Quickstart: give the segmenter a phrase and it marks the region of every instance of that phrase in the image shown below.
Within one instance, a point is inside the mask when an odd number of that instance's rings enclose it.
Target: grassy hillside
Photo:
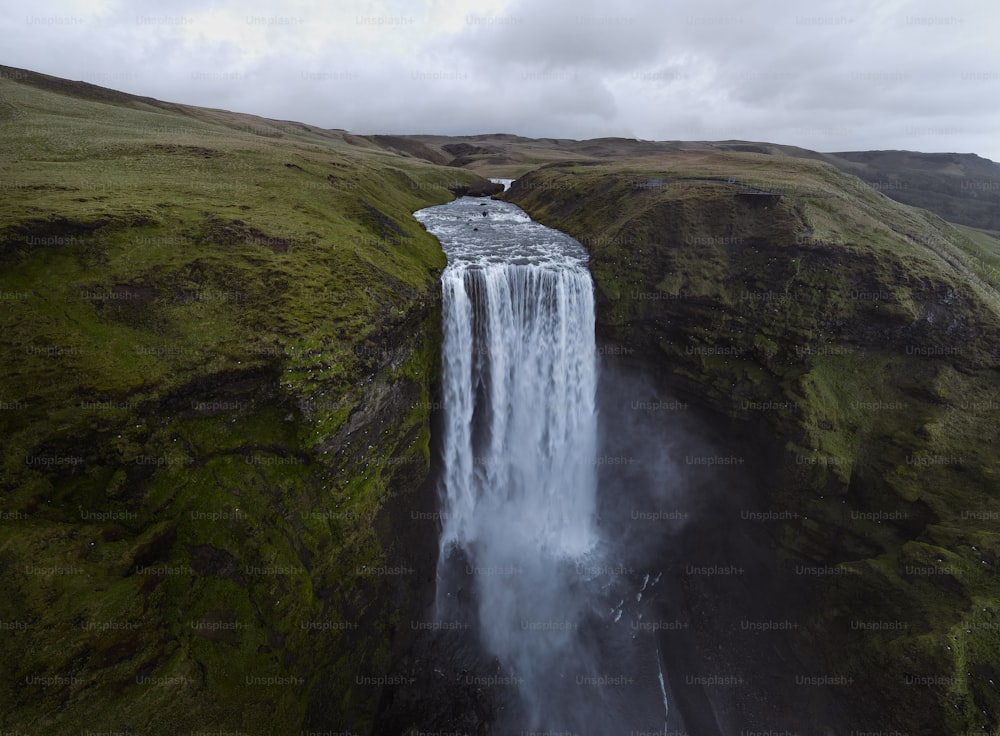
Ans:
[[[925,153],[909,151],[865,151],[829,154],[827,159],[839,168],[860,178],[870,185],[898,201],[934,211],[948,221],[992,231],[996,235],[1000,235],[1000,164],[973,154],[941,153]]]
[[[363,139],[297,124],[170,104],[4,67],[0,82],[0,434],[4,441],[0,461],[0,643],[6,663],[0,675],[0,727],[29,733],[78,734],[80,730],[155,733],[226,730],[257,734],[292,733],[306,727],[366,728],[386,665],[397,609],[409,605],[422,584],[386,520],[408,506],[427,472],[431,392],[437,375],[438,273],[446,262],[437,243],[410,216],[412,210],[451,199],[448,187],[477,182],[478,176],[387,153]]]
[[[1000,642],[1000,390],[1000,291],[988,235],[951,226],[923,210],[905,207],[819,160],[703,150],[604,164],[547,166],[520,178],[506,195],[540,221],[576,236],[589,249],[598,298],[598,333],[653,365],[674,390],[727,413],[756,437],[773,468],[768,489],[769,510],[788,513],[771,527],[788,565],[771,573],[794,590],[810,590],[812,614],[800,630],[800,645],[823,655],[829,675],[854,677],[852,686],[836,690],[858,723],[916,733],[969,733],[997,727],[1000,708],[995,653]]]
[[[789,145],[734,140],[724,141],[651,141],[621,138],[604,138],[585,140],[559,139],[534,139],[506,134],[484,134],[460,137],[425,135],[385,137],[371,136],[372,144],[418,158],[472,170],[485,176],[515,178],[544,164],[573,162],[599,164],[635,160],[641,168],[644,159],[654,169],[658,157],[686,152],[749,153],[826,162],[860,179],[868,187],[902,203],[925,208],[948,221],[987,231],[996,238],[1000,235],[1000,164],[972,154],[942,153],[931,154],[909,151],[880,151],[821,153]],[[730,166],[736,165],[740,159],[723,159]],[[729,169],[724,176],[736,175],[739,169]],[[852,180],[852,187],[860,186],[860,182]]]

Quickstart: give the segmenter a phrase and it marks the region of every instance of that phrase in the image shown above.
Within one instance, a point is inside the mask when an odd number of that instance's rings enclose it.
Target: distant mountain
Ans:
[[[898,201],[930,210],[948,221],[987,230],[1000,232],[1000,164],[973,154],[943,153],[927,153],[891,150],[887,151],[844,152],[827,155],[825,159],[842,170],[858,177],[876,189]]]

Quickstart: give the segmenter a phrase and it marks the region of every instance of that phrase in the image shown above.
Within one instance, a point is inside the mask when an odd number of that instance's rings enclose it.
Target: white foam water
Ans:
[[[482,266],[457,262],[443,273],[445,450],[443,546],[477,547],[476,563],[506,562],[518,556],[543,554],[554,559],[575,559],[591,550],[594,540],[596,414],[594,410],[595,358],[593,331],[593,300],[589,273],[580,269],[553,269],[535,265],[489,264]]]

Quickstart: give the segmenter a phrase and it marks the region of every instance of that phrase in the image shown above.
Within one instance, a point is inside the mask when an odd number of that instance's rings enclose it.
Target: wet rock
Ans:
[[[477,197],[486,197],[495,195],[504,191],[504,185],[484,179],[470,185],[455,185],[448,188],[454,193],[456,197],[468,196]]]

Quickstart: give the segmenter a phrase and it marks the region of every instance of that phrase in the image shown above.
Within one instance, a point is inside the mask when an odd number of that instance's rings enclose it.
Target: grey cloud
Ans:
[[[529,67],[542,71],[556,71],[572,68],[611,70],[627,68],[655,57],[665,37],[658,13],[650,13],[650,2],[567,2],[542,4],[525,0],[512,4],[494,23],[485,22],[473,24],[454,42],[454,48],[467,56],[483,60],[489,64],[501,63]]]
[[[1000,8],[973,0],[903,0],[875,5],[859,0],[836,0],[817,7],[792,0],[772,0],[764,6],[729,0],[623,0],[615,3],[573,0],[487,0],[485,6],[461,6],[440,0],[329,4],[318,0],[294,0],[279,6],[267,0],[220,0],[206,7],[202,0],[144,1],[96,6],[78,25],[30,23],[10,13],[0,23],[7,50],[5,63],[175,101],[237,110],[361,132],[437,132],[455,135],[502,131],[536,136],[581,138],[620,134],[650,139],[735,138],[766,140],[825,150],[900,148],[972,151],[1000,160],[1000,51],[995,43]],[[28,15],[68,15],[56,0],[39,0]]]

